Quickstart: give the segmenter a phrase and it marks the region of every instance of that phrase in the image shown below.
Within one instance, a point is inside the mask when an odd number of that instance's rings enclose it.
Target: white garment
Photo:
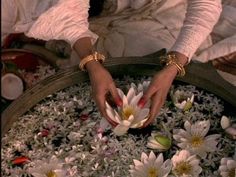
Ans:
[[[76,40],[83,37],[91,37],[93,43],[97,40],[97,35],[93,33],[89,30],[88,18],[89,0],[3,0],[2,3],[2,35],[1,33],[2,41],[10,33],[19,33],[23,32],[29,37],[31,37],[48,41],[53,39],[58,40],[64,40],[73,45]]]
[[[193,55],[212,30],[214,26],[218,20],[222,9],[220,0],[189,0],[188,3],[187,11],[185,20],[182,28],[175,43],[171,49],[169,50],[176,51],[177,51],[186,55],[187,57],[192,58]]]
[[[224,56],[231,53],[236,52],[236,4],[235,2],[235,6],[225,5],[223,6],[223,10],[221,14],[220,18],[218,22],[215,26],[213,32],[213,40],[215,41],[214,45],[200,51],[196,57],[195,59],[202,62],[206,62],[222,56]]]
[[[109,49],[109,53],[113,56],[118,56],[138,54],[139,55],[147,53],[159,48],[163,47],[182,53],[191,59],[193,55],[212,30],[220,15],[221,9],[221,4],[220,0],[188,0],[188,6],[185,20],[182,28],[178,36],[178,32],[185,13],[184,11],[177,17],[173,15],[174,20],[170,23],[164,24],[168,21],[162,14],[169,11],[169,16],[178,10],[179,4],[183,4],[184,0],[162,0],[150,1],[138,0],[134,1],[130,0],[118,0],[116,1],[126,3],[125,7],[127,8],[127,1],[130,1],[130,7],[136,9],[141,8],[139,4],[143,4],[146,11],[151,13],[152,18],[156,19],[157,22],[147,19],[144,21],[138,21],[133,17],[134,20],[130,19],[121,20],[116,29],[109,39],[104,42],[104,47]],[[55,39],[58,40],[64,40],[73,45],[76,40],[82,37],[91,37],[94,43],[97,38],[97,36],[88,29],[89,24],[87,20],[88,16],[89,0],[15,0],[3,0],[2,11],[2,22],[3,26],[2,32],[2,36],[10,32],[24,32],[27,36],[45,40]],[[147,47],[147,45],[142,42],[146,40],[136,40],[136,44],[128,42],[137,36],[141,39],[148,36],[144,33],[151,29],[155,30],[150,33],[148,40],[153,41],[154,45]],[[140,11],[136,16],[142,14],[145,19],[149,14]],[[144,45],[140,51],[134,46],[138,44],[141,46]],[[120,32],[126,35],[126,39],[122,39]],[[121,41],[123,45],[117,45],[113,47],[118,41]],[[142,26],[146,24],[148,26],[146,31]],[[128,43],[131,44],[124,47],[124,45]],[[129,33],[130,28],[133,32]],[[122,3],[117,3],[118,5],[122,5]],[[9,21],[8,15],[11,16]],[[139,1],[142,3],[137,3]],[[135,1],[137,5],[134,4]]]
[[[201,50],[207,48],[213,44],[209,35],[219,18],[222,9],[220,0],[146,0],[146,3],[144,0],[117,0],[116,7],[113,14],[108,15],[90,22],[91,29],[99,35],[99,39],[97,43],[97,48],[102,51],[113,57],[130,56],[141,56],[149,54],[161,49],[164,48],[182,53],[191,59],[197,49]],[[132,4],[134,2],[138,4],[143,4],[143,6],[138,8]],[[130,4],[126,3],[129,1]]]

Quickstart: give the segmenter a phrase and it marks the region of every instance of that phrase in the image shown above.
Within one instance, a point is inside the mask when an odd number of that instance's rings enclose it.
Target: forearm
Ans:
[[[92,40],[88,37],[84,37],[86,38],[81,38],[76,41],[73,47],[80,58],[82,59],[87,56],[93,53],[93,47],[91,41]]]
[[[221,12],[221,4],[220,0],[189,0],[188,3],[187,11],[184,23],[175,43],[170,50],[171,51],[176,51],[182,54],[188,58],[190,60],[195,52],[210,33],[218,20]]]
[[[73,47],[80,58],[82,60],[86,57],[94,53],[93,48],[92,41],[91,43],[91,38],[87,37],[83,37],[85,38],[81,38],[76,41]],[[103,66],[100,63],[94,60],[90,61],[85,64],[85,67],[88,72],[88,73],[95,72],[93,71],[97,68],[101,68]]]

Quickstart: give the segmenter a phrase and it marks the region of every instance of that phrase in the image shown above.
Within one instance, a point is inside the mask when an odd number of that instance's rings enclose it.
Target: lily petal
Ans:
[[[118,136],[122,136],[123,135],[128,131],[129,127],[130,126],[126,126],[122,124],[118,124],[114,129],[114,133]]]

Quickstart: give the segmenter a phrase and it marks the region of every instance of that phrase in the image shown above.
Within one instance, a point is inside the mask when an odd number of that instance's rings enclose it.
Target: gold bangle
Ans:
[[[177,59],[176,55],[172,54],[167,54],[169,55],[159,57],[161,58],[161,64],[165,64],[165,66],[173,65],[177,68],[178,74],[177,76],[183,77],[186,73],[183,65],[177,61]]]
[[[92,54],[87,56],[81,60],[79,64],[79,68],[83,71],[86,71],[85,66],[87,63],[94,60],[99,62],[102,63],[105,61],[105,57],[104,55],[97,52],[95,52]]]

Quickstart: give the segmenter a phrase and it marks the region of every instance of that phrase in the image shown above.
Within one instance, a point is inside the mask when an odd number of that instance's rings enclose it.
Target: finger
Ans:
[[[114,83],[112,85],[111,83],[109,90],[117,106],[121,107],[123,103],[122,100],[119,95],[116,87]]]
[[[118,124],[110,118],[107,114],[106,112],[105,101],[105,95],[101,94],[97,94],[99,95],[95,96],[95,100],[97,104],[99,110],[101,114],[112,126],[116,126]]]
[[[163,100],[162,94],[157,92],[154,96],[152,100],[151,108],[150,111],[150,115],[148,119],[144,124],[143,127],[145,127],[149,125],[151,123],[152,123],[155,118],[159,112],[164,101]]]
[[[145,92],[141,99],[139,100],[138,105],[139,107],[143,108],[144,106],[147,102],[152,96],[155,92],[156,92],[157,88],[151,84],[150,85],[148,88]]]

